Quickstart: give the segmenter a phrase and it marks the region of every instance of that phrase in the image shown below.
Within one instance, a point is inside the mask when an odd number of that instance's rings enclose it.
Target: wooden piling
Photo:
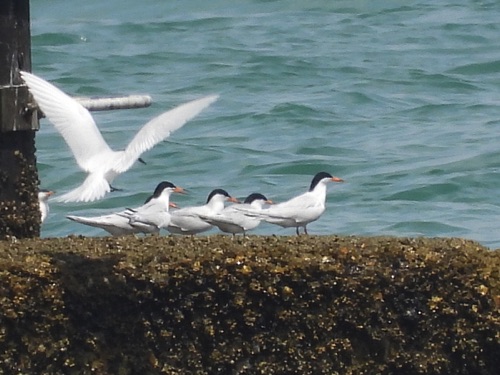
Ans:
[[[26,110],[30,101],[28,92],[19,76],[19,70],[31,71],[31,48],[29,0],[1,0],[0,5],[0,239],[10,237],[22,238],[39,236],[40,230],[40,213],[38,201],[38,175],[36,167],[35,146],[35,133],[38,128],[37,113]]]

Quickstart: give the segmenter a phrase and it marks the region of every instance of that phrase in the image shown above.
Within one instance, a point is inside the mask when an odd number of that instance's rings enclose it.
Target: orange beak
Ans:
[[[227,201],[235,203],[240,203],[240,201],[236,198],[232,197],[228,197],[227,200]]]
[[[172,191],[174,192],[182,194],[186,194],[186,192],[182,187],[178,187],[178,186]]]
[[[270,205],[275,203],[271,200],[267,200],[264,202]]]
[[[332,176],[331,181],[336,182],[344,182],[344,180],[338,177],[333,177]]]

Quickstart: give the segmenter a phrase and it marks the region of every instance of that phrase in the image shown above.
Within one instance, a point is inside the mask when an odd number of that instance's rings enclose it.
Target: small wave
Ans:
[[[407,189],[393,194],[389,196],[381,199],[384,201],[397,201],[401,200],[408,201],[429,201],[441,199],[444,196],[455,194],[460,191],[460,186],[454,183],[446,182],[448,183],[431,184],[424,186],[413,188]]]
[[[43,45],[52,46],[62,46],[83,43],[81,42],[85,42],[85,38],[80,35],[73,34],[69,33],[45,33],[41,34],[35,35],[32,38],[33,43],[35,43],[40,46],[45,46]]]
[[[390,232],[396,232],[400,235],[404,233],[409,236],[451,236],[462,233],[464,230],[464,228],[457,226],[449,225],[441,222],[433,221],[423,221],[415,220],[413,221],[404,221],[391,225],[387,226],[383,231]]]
[[[304,104],[292,103],[281,103],[276,105],[271,109],[270,114],[273,115],[278,115],[280,116],[287,115],[291,117],[306,118],[312,116],[317,115],[317,111],[313,108]]]
[[[413,70],[409,72],[411,77],[412,77],[412,81],[417,82],[420,84],[424,83],[429,86],[433,87],[437,87],[441,89],[445,89],[468,90],[472,91],[481,90],[478,86],[472,83],[465,81],[462,77],[458,76],[454,76],[446,74],[436,73],[428,73],[421,70]]]
[[[479,75],[496,73],[500,73],[500,60],[494,60],[496,61],[491,61],[479,63],[475,63],[467,64],[454,68],[448,71],[449,73],[469,75]]]

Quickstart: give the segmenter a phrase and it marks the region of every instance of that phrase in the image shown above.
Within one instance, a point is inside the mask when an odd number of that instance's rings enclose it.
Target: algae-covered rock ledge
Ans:
[[[412,374],[496,374],[500,366],[500,252],[487,249],[474,242],[460,239],[418,239],[379,237],[372,238],[324,236],[230,238],[222,236],[192,238],[154,237],[28,239],[0,241],[0,373],[15,374]]]

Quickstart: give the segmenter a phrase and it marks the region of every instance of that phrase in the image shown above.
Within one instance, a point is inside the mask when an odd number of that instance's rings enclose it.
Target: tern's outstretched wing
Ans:
[[[129,169],[132,165],[140,156],[144,152],[150,149],[160,142],[167,138],[174,131],[180,128],[190,120],[200,113],[204,109],[218,99],[218,95],[212,95],[183,104],[152,119],[142,127],[129,144],[125,150],[121,159],[114,168],[116,172],[121,173]]]
[[[71,150],[79,166],[86,171],[90,171],[89,162],[93,156],[105,152],[110,152],[112,151],[103,138],[88,110],[72,98],[53,85],[39,77],[27,72],[20,72],[21,76],[26,83],[30,92],[33,96],[39,107],[48,119],[63,137]]]

